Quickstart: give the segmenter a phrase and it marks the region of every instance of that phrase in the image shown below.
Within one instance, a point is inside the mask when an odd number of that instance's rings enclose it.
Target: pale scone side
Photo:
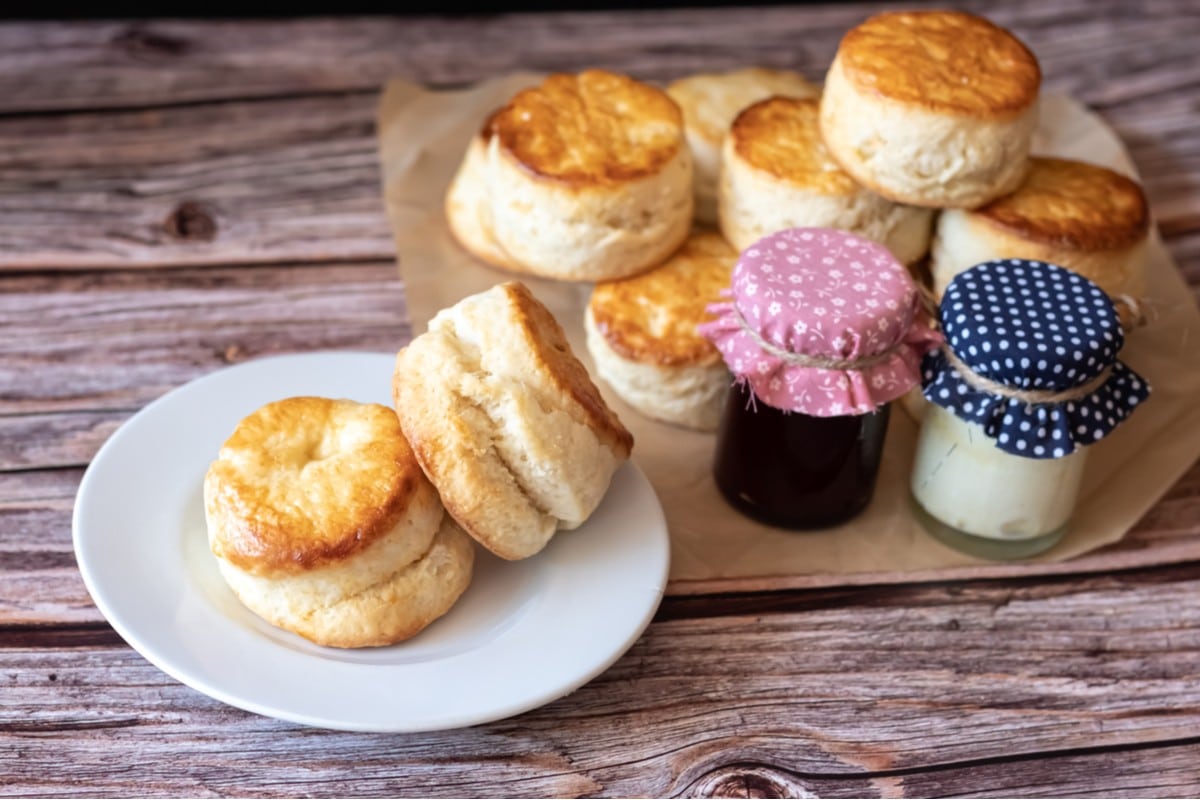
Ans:
[[[598,328],[590,307],[585,313],[586,343],[599,377],[610,385],[620,398],[640,413],[652,419],[700,431],[715,431],[718,425],[724,398],[732,378],[722,362],[704,365],[665,365],[646,363],[627,358],[616,352]]]
[[[826,76],[820,115],[821,130],[832,155],[858,182],[896,202],[935,207],[976,207],[1015,189],[1023,177],[1037,117],[1037,98],[1042,76],[1035,56],[1012,34],[981,17],[958,11],[927,10],[879,13],[846,32]]]
[[[702,73],[681,78],[669,84],[666,91],[679,105],[683,113],[687,141],[693,157],[693,163],[696,221],[714,225],[717,221],[718,187],[722,149],[726,134],[738,113],[749,105],[774,95],[801,98],[817,97],[821,90],[793,71],[751,67],[723,73]]]
[[[385,407],[322,398],[291,398],[264,406],[241,422],[207,472],[204,485],[207,534],[221,574],[241,603],[272,624],[326,646],[357,647],[390,644],[412,636],[450,608],[465,589],[471,575],[473,553],[453,544],[455,535],[470,543],[462,532],[444,531],[446,517],[435,490],[422,474],[391,410]]]
[[[930,111],[867,95],[846,81],[836,60],[827,75],[820,116],[822,133],[832,155],[854,179],[894,202],[933,207],[976,207],[1014,190],[1024,177],[1033,132],[1037,124],[1036,106],[1010,119],[975,120]]]
[[[895,203],[857,184],[830,156],[818,130],[816,101],[772,98],[748,107],[739,115],[725,141],[720,187],[719,217],[722,233],[737,250],[744,250],[762,237],[792,227],[826,227],[852,231],[887,246],[902,263],[913,264],[928,252],[933,213],[928,209]]]
[[[1034,157],[1027,178],[1016,191],[974,211],[950,210],[939,218],[931,265],[935,291],[942,292],[956,274],[978,263],[999,258],[1024,258],[1056,264],[1085,275],[1113,297],[1142,298],[1146,284],[1146,263],[1151,223],[1148,201],[1138,182],[1102,166],[1067,159]],[[1132,321],[1123,313],[1124,322]]]
[[[513,559],[528,557],[542,549],[558,529],[576,528],[593,512],[607,490],[613,472],[628,455],[633,440],[601,398],[548,312],[520,284],[505,284],[466,299],[435,316],[428,329],[398,355],[392,390],[401,424],[447,508],[464,529],[498,556]]]
[[[577,75],[553,74],[540,85],[518,93],[489,119],[480,135],[471,143],[445,202],[452,232],[465,249],[489,263],[512,270],[561,280],[599,280],[633,274],[661,261],[686,237],[693,211],[692,162],[679,109],[661,90],[624,76],[599,70],[587,70]]]

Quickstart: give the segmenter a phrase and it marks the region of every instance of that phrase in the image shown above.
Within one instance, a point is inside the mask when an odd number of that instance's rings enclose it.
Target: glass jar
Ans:
[[[1086,448],[1057,459],[1033,459],[1009,454],[997,448],[980,425],[962,419],[934,404],[926,410],[911,477],[911,489],[918,518],[930,533],[947,545],[975,556],[999,560],[1025,558],[1047,550],[1060,540],[1076,504],[1087,454]]]
[[[849,416],[817,417],[797,412],[785,413],[754,397],[747,386],[732,385],[725,405],[714,460],[715,483],[729,503],[747,515],[771,525],[793,529],[823,528],[843,523],[865,509],[870,502],[878,474],[889,417],[890,403],[871,413]]]
[[[741,254],[733,272],[730,301],[709,307],[715,319],[700,328],[715,344],[735,377],[719,427],[713,468],[716,484],[731,505],[757,520],[788,529],[823,528],[845,522],[866,508],[872,497],[881,459],[891,402],[919,383],[919,357],[941,339],[930,326],[909,273],[883,246],[845,231],[813,228],[783,230],[758,241]]]
[[[926,356],[923,368],[924,395],[930,402],[922,423],[911,479],[911,492],[917,518],[931,535],[947,545],[974,556],[1002,560],[1026,558],[1052,548],[1067,531],[1083,479],[1088,446],[1103,438],[1149,395],[1148,385],[1115,358],[1123,343],[1123,332],[1113,303],[1095,284],[1072,272],[1042,262],[1008,259],[981,263],[953,278],[938,309],[946,339],[944,347]]]

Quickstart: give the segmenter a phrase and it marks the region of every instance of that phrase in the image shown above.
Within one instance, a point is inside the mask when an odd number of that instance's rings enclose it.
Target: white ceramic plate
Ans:
[[[478,549],[474,580],[454,608],[416,637],[395,646],[357,650],[323,648],[267,624],[241,606],[222,580],[207,546],[201,483],[210,461],[241,418],[267,402],[295,395],[312,394],[388,404],[393,356],[367,353],[319,353],[262,359],[216,372],[168,393],[131,418],[103,445],[83,477],[73,513],[74,548],[83,578],[98,608],[126,641],[160,669],[189,686],[219,700],[253,712],[314,726],[363,731],[423,731],[467,726],[517,714],[567,694],[605,670],[639,637],[659,605],[667,577],[669,552],[666,524],[657,498],[643,474],[631,462],[620,468],[602,505],[581,529],[561,533],[535,558],[507,563]]]

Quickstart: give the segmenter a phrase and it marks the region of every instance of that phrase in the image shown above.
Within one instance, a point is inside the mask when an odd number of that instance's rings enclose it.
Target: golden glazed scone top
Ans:
[[[1013,193],[972,212],[1024,239],[1084,251],[1112,250],[1132,246],[1145,238],[1149,229],[1149,211],[1144,193],[1136,182],[1107,168],[1071,160],[1037,157],[1030,159],[1030,170],[1023,184]]]
[[[726,135],[732,122],[738,113],[752,103],[776,95],[791,97],[817,97],[820,90],[796,72],[752,67],[721,74],[702,73],[676,80],[667,87],[667,94],[678,103],[689,131],[718,146]]]
[[[560,73],[548,76],[540,86],[521,91],[490,119],[486,132],[499,138],[500,144],[522,167],[538,175],[582,187],[628,181],[655,174],[680,152],[683,145],[682,116],[678,107],[663,91],[623,75],[600,70],[587,70],[577,75]]]
[[[981,117],[1004,116],[1023,112],[1035,102],[1042,78],[1036,57],[1011,33],[981,17],[958,11],[931,10],[882,13],[871,17],[847,33],[840,43],[836,58],[845,76],[862,91],[936,111]]]
[[[819,127],[819,100],[773,97],[752,105],[741,112],[734,121],[730,134],[733,150],[749,165],[785,181],[828,195],[851,195],[860,191],[860,187],[833,159],[824,143]]]
[[[624,358],[664,366],[703,366],[715,363],[722,358],[715,347],[695,330],[698,325],[711,319],[705,310],[708,303],[719,302],[721,290],[729,287],[732,270],[738,253],[716,232],[700,231],[692,234],[679,250],[661,266],[635,277],[596,284],[589,306],[597,328],[611,348]]]
[[[205,496],[209,517],[221,519],[220,533],[211,543],[215,554],[236,566],[260,574],[270,572],[299,572],[337,562],[366,548],[397,525],[421,483],[426,480],[400,428],[396,413],[386,406],[315,397],[295,397],[267,404],[243,419],[221,449],[206,476]]]

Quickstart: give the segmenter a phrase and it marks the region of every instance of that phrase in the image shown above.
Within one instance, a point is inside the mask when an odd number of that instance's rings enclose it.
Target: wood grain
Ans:
[[[252,269],[241,266],[206,269],[155,270],[152,274],[113,272],[55,276],[33,275],[0,276],[0,431],[7,426],[12,435],[0,438],[0,470],[86,463],[116,412],[132,412],[165,392],[213,369],[261,355],[325,349],[395,351],[411,338],[397,266],[390,262],[271,265]],[[30,428],[61,425],[62,436],[38,436]],[[65,419],[46,415],[78,411],[83,415]]]
[[[501,16],[496,18],[263,22],[81,24],[65,29],[33,23],[0,27],[0,269],[71,269],[392,258],[393,250],[379,201],[373,122],[378,87],[395,74],[439,85],[468,83],[517,69],[575,69],[604,65],[659,79],[753,62],[789,67],[820,80],[843,31],[876,7],[870,4],[796,9],[770,8],[747,14],[735,9]],[[1172,235],[1200,230],[1200,199],[1194,190],[1200,166],[1200,138],[1192,133],[1200,55],[1191,45],[1200,25],[1185,3],[1144,3],[1135,13],[1116,3],[1099,17],[1094,2],[1057,2],[1050,12],[1033,0],[1025,0],[987,12],[1026,39],[1042,60],[1048,89],[1067,92],[1099,110],[1131,148],[1161,226]],[[79,109],[71,114],[33,112]]]
[[[459,18],[0,23],[0,796],[486,796],[1195,796],[1200,789],[1200,466],[1194,466],[1120,545],[1072,563],[1069,573],[952,581],[919,575],[898,583],[784,590],[777,583],[669,597],[643,639],[607,673],[566,698],[516,718],[464,730],[408,736],[357,735],[309,729],[240,712],[182,686],[137,656],[99,616],[74,565],[70,526],[74,495],[86,465],[107,435],[147,401],[219,366],[265,354],[323,349],[393,350],[411,335],[379,192],[373,123],[378,87],[393,75],[453,87],[519,68],[549,70],[603,65],[655,80],[755,63],[794,68],[819,80],[842,32],[880,4],[832,4],[766,8],[530,14]],[[1200,297],[1200,51],[1200,18],[1192,0],[1019,0],[1004,4],[960,2],[1012,28],[1039,54],[1049,89],[1066,91],[1098,110],[1127,143],[1142,174],[1166,245]]]
[[[383,214],[374,136],[374,97],[352,96],[96,114],[0,119],[0,264],[13,269],[121,267],[156,265],[314,261],[394,258],[394,251]]]
[[[395,74],[432,85],[457,86],[518,69],[569,70],[584,64],[613,64],[645,78],[665,79],[689,72],[740,67],[751,59],[766,65],[799,69],[815,80],[821,78],[844,31],[876,11],[896,6],[888,3],[841,3],[799,7],[727,8],[494,15],[459,19],[440,17],[213,21],[161,20],[74,24],[69,27],[48,23],[9,24],[0,29],[0,113],[140,107],[312,94],[371,92]],[[1155,0],[1132,3],[1086,0],[1017,0],[1000,6],[983,0],[965,0],[956,6],[988,15],[1033,45],[1050,76],[1093,106],[1194,90],[1194,50],[1189,43],[1200,31],[1200,21],[1190,0]],[[938,4],[915,0],[904,7]]]
[[[465,730],[409,736],[354,735],[305,729],[233,710],[176,684],[124,647],[0,650],[0,672],[6,702],[0,712],[0,765],[10,777],[8,791],[123,793],[326,795],[345,790],[339,765],[354,763],[355,794],[671,795],[718,788],[736,776],[767,773],[791,786],[841,794],[945,793],[954,787],[986,791],[970,771],[986,766],[996,787],[1062,786],[1119,787],[1125,764],[1102,751],[1120,746],[1158,747],[1177,742],[1182,754],[1151,775],[1149,750],[1141,774],[1157,787],[1181,789],[1195,776],[1195,734],[1200,727],[1200,607],[1174,604],[1179,591],[1200,592],[1200,579],[1178,569],[1071,581],[904,587],[860,593],[799,594],[792,609],[758,608],[727,616],[663,619],[607,673],[563,700],[516,718]],[[170,756],[180,739],[188,741],[188,768]],[[53,766],[71,762],[70,776]]]

